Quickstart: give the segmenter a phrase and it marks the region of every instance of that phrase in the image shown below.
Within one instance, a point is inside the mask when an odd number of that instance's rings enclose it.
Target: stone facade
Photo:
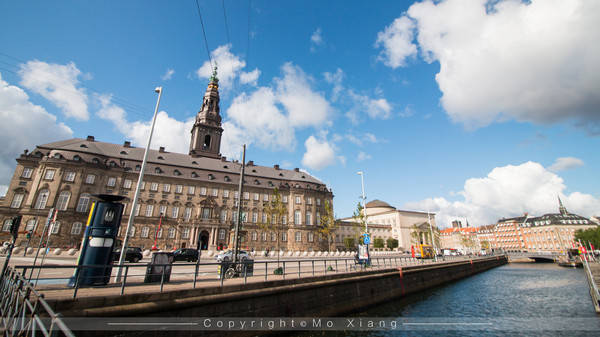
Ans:
[[[218,80],[213,75],[193,128],[189,154],[171,153],[162,148],[150,151],[137,207],[129,245],[147,249],[152,247],[155,240],[159,249],[199,246],[203,249],[219,249],[230,245],[233,225],[237,212],[239,178],[242,164],[237,161],[229,161],[219,153],[221,129],[218,101]],[[17,164],[5,198],[0,201],[1,241],[8,241],[8,220],[19,213],[23,218],[17,245],[27,245],[26,230],[33,234],[31,244],[37,245],[50,209],[55,208],[58,212],[49,245],[53,247],[79,247],[87,220],[89,210],[95,194],[112,194],[125,196],[125,207],[119,237],[123,239],[142,162],[144,149],[134,147],[126,140],[123,145],[101,142],[90,136],[86,139],[76,138],[38,146],[31,152],[26,151],[16,159]],[[258,250],[279,248],[283,250],[316,251],[326,249],[327,243],[319,237],[317,230],[320,214],[324,214],[325,201],[332,203],[333,193],[323,183],[299,169],[287,170],[275,165],[271,167],[259,166],[250,161],[246,164],[242,204],[242,249]],[[273,201],[275,188],[279,190],[287,215],[276,219],[267,219],[266,206]],[[262,230],[258,224],[273,220],[278,224],[270,230]]]

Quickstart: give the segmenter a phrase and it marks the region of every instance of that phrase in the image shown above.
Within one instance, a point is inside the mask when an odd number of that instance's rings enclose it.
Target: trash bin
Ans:
[[[251,259],[247,259],[242,262],[241,276],[244,276],[244,271],[246,276],[253,276],[254,262],[255,261]]]
[[[148,264],[144,281],[146,283],[150,283],[161,282],[164,272],[164,282],[169,282],[170,278],[173,260],[173,255],[169,253],[165,252],[153,252],[150,264]]]

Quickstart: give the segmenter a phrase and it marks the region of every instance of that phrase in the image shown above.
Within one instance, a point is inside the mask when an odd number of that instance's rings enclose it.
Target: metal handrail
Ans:
[[[361,268],[356,268],[355,258],[291,259],[278,262],[269,260],[257,261],[242,261],[235,265],[229,262],[182,263],[172,264],[136,264],[128,263],[120,265],[91,265],[73,266],[69,265],[55,266],[41,266],[19,265],[12,268],[21,271],[24,276],[28,271],[36,269],[40,270],[45,269],[53,270],[60,269],[70,269],[77,270],[77,275],[82,275],[82,271],[89,268],[124,267],[124,275],[119,282],[108,283],[110,287],[120,288],[120,296],[125,293],[126,288],[142,284],[138,279],[148,274],[136,272],[134,268],[145,268],[149,266],[163,267],[159,273],[160,277],[159,291],[163,293],[165,284],[169,282],[165,273],[166,267],[171,267],[170,275],[190,275],[189,279],[170,280],[175,283],[192,282],[195,289],[198,282],[206,281],[208,278],[199,278],[199,267],[213,266],[234,267],[233,275],[243,279],[246,285],[249,277],[264,277],[264,281],[269,281],[269,272],[274,272],[268,268],[282,267],[284,273],[270,277],[280,277],[284,279],[314,276],[318,273],[323,275],[382,269],[388,269],[411,265],[422,265],[437,262],[402,256],[391,256],[389,257],[372,257],[370,266],[361,265]],[[478,257],[460,256],[445,256],[443,260],[436,263],[441,263],[450,261],[471,260],[491,257],[492,255]],[[81,285],[79,278],[75,280],[72,297],[76,298]],[[225,269],[217,276],[221,286],[226,284]],[[40,280],[63,280],[68,277],[52,277],[50,278],[40,278]],[[191,267],[195,268],[191,271],[181,271],[180,268]],[[253,272],[249,274],[248,264],[253,264]],[[105,275],[96,277],[106,279]],[[213,277],[207,280],[218,280]],[[264,268],[258,266],[264,263]],[[112,275],[109,280],[115,279]]]
[[[75,336],[62,320],[59,314],[55,313],[44,299],[43,294],[40,294],[28,280],[22,274],[17,272],[14,268],[9,266],[5,273],[0,287],[4,295],[0,299],[0,308],[2,316],[1,321],[5,336],[17,336],[30,335],[35,336],[39,330],[44,337],[55,336],[59,334],[69,337]]]

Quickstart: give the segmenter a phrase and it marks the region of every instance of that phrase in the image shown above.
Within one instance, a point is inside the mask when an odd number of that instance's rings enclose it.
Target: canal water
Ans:
[[[362,324],[362,330],[308,332],[302,336],[600,336],[600,317],[595,312],[591,300],[585,275],[583,269],[572,269],[560,267],[555,264],[513,263],[466,278],[456,282],[397,300],[364,309],[364,311],[351,314],[352,324],[355,328]],[[375,328],[368,328],[369,324]]]

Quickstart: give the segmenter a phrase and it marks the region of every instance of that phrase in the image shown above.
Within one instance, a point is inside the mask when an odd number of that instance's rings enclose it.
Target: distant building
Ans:
[[[37,146],[32,152],[26,151],[16,159],[17,164],[6,195],[0,202],[0,239],[7,240],[11,217],[19,214],[23,216],[21,232],[16,245],[26,245],[26,230],[33,234],[32,244],[39,241],[50,207],[58,210],[57,222],[51,229],[52,235],[50,245],[54,247],[79,247],[94,194],[113,194],[125,196],[125,208],[119,235],[122,240],[129,216],[133,213],[135,217],[131,233],[130,245],[150,249],[156,241],[159,249],[168,249],[198,246],[202,249],[219,249],[230,245],[232,227],[237,217],[237,205],[242,200],[242,247],[256,250],[280,248],[286,250],[324,250],[328,244],[318,235],[317,229],[326,201],[332,203],[333,193],[321,181],[298,169],[291,170],[281,169],[278,164],[271,167],[255,165],[251,160],[247,164],[243,196],[238,196],[241,163],[228,160],[220,154],[220,147],[222,130],[219,103],[218,80],[213,73],[192,129],[189,154],[167,152],[165,148],[150,150],[138,206],[133,210],[131,205],[143,158],[144,148],[135,148],[129,141],[119,144],[99,142],[92,135],[84,139],[75,138]],[[281,218],[267,219],[265,205],[272,201],[275,187],[279,190],[288,212]],[[281,230],[262,230],[258,224],[273,220]]]
[[[354,221],[349,221],[345,220],[338,220],[338,225],[335,234],[335,250],[355,250],[358,243],[358,239],[365,231],[364,225]],[[384,248],[388,248],[387,243],[388,239],[392,237],[392,227],[388,224],[378,224],[369,222],[368,226],[371,237],[371,247],[374,247],[374,243],[375,239],[382,239],[384,244]],[[344,240],[354,238],[354,247],[347,247]]]
[[[403,251],[410,250],[411,245],[422,244],[431,244],[431,233],[429,221],[431,221],[431,227],[436,231],[435,213],[431,213],[415,211],[399,210],[385,202],[378,200],[374,200],[366,203],[366,211],[368,224],[378,224],[391,227],[391,237],[398,240],[399,245],[398,249]],[[355,218],[350,217],[339,219],[343,222],[354,222]]]
[[[440,230],[440,248],[445,249],[455,249],[465,253],[474,252],[480,249],[479,241],[477,238],[477,233],[478,229],[474,227],[466,227],[464,228],[452,226],[454,227]],[[461,223],[460,221],[453,221],[453,226],[455,222]]]

